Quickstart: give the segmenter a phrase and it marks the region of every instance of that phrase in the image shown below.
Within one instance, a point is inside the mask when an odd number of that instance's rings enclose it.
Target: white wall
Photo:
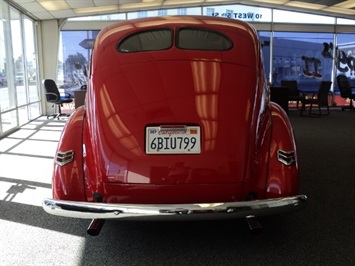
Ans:
[[[56,20],[44,20],[40,22],[40,30],[38,36],[39,51],[40,59],[39,64],[41,83],[42,103],[43,115],[50,114],[54,111],[53,110],[52,105],[47,103],[45,100],[45,94],[43,84],[43,80],[48,78],[56,81],[57,75],[57,62],[59,46],[60,21]]]

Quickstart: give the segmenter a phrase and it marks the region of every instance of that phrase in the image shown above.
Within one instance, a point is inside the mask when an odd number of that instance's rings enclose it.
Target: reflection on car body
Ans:
[[[291,125],[285,112],[276,104],[269,101],[269,90],[264,73],[259,41],[255,29],[245,22],[223,18],[196,16],[173,16],[169,17],[147,18],[119,22],[102,30],[95,41],[88,80],[86,105],[77,109],[68,120],[59,143],[54,167],[53,182],[53,198],[44,200],[43,207],[50,214],[79,218],[94,219],[87,232],[94,235],[98,234],[105,219],[151,218],[194,219],[245,217],[251,222],[258,216],[302,209],[308,198],[299,194],[299,175],[296,146]]]

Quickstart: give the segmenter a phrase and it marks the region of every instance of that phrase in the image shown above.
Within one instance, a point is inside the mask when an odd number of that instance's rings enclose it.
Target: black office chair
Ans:
[[[43,83],[46,93],[45,92],[47,102],[52,103],[52,107],[58,107],[58,112],[51,115],[48,115],[47,118],[52,117],[59,119],[62,115],[67,117],[71,115],[69,114],[65,114],[61,112],[61,107],[62,107],[64,103],[70,103],[74,100],[70,98],[61,98],[58,88],[55,82],[51,79],[45,79]]]
[[[350,103],[349,106],[345,106],[341,108],[343,112],[346,109],[354,110],[353,100],[355,99],[355,93],[352,92],[352,89],[355,89],[355,87],[351,87],[348,79],[345,75],[341,74],[337,76],[337,82],[340,93],[342,98],[346,99],[350,99]]]
[[[271,86],[270,89],[270,100],[278,104],[284,109],[287,114],[288,112],[288,104],[289,88],[287,87],[277,87]]]
[[[296,80],[281,80],[281,86],[283,87],[287,87],[289,88],[289,92],[288,101],[293,101],[297,102],[297,109],[300,101],[301,103],[304,98],[304,97],[303,93],[298,89],[298,84]]]
[[[326,107],[327,111],[326,115],[329,115],[329,108],[328,97],[332,82],[330,81],[322,81],[319,87],[318,92],[314,93],[311,98],[309,98],[305,97],[302,101],[301,116],[303,115],[303,111],[305,111],[305,106],[310,104],[309,115],[312,115],[312,109],[313,105],[318,105],[318,116],[322,115],[321,108],[322,107]]]

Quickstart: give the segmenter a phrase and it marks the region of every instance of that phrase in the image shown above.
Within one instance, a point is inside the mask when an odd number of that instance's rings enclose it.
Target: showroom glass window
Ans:
[[[10,27],[8,22],[7,24],[9,14],[5,11],[8,10],[4,2],[0,2],[1,9],[0,16],[0,109],[1,113],[11,108],[15,107],[16,103],[15,99],[14,90],[10,90],[8,85],[10,81],[9,78],[8,66],[9,62],[7,62],[7,56],[11,50],[11,46],[10,39],[6,37],[8,37],[10,33]]]
[[[294,32],[278,31],[274,32],[273,36],[272,59],[272,82],[274,86],[279,86],[282,80],[296,80],[298,83],[298,88],[302,90],[313,90],[318,88],[321,81],[326,80],[331,81],[333,64],[332,53],[334,38],[334,34],[325,32],[308,32],[297,30],[303,28],[303,24],[314,24],[315,20],[320,25],[335,25],[335,18],[330,17],[278,10],[274,10],[273,19],[274,23],[291,23],[296,26]]]
[[[79,89],[83,85],[87,85],[87,76],[88,66],[90,59],[94,41],[99,31],[98,30],[90,31],[61,31],[60,40],[61,44],[59,48],[58,73],[57,82],[59,87],[62,94],[66,93],[73,94],[73,90]]]
[[[336,52],[335,54],[336,58],[335,63],[336,61],[336,75],[342,74],[346,75],[351,83],[355,86],[355,34],[339,33],[336,39]]]
[[[25,85],[24,63],[25,61],[24,59],[23,44],[20,40],[22,39],[21,22],[20,13],[14,9],[10,9],[11,28],[12,46],[13,58],[15,78],[16,96],[18,105],[23,105],[27,103],[27,95]]]
[[[349,42],[349,38],[354,38],[355,35],[347,33],[334,34],[334,28],[337,23],[343,25],[354,25],[354,20],[337,19],[329,16],[324,16],[295,12],[245,5],[218,5],[214,6],[180,9],[150,10],[146,12],[147,17],[163,15],[176,15],[180,14],[195,15],[204,15],[218,17],[224,17],[232,19],[240,19],[253,24],[257,29],[261,42],[266,76],[269,82],[276,86],[280,85],[281,79],[296,79],[299,83],[300,89],[315,89],[319,85],[321,80],[330,80],[334,81],[334,61],[329,55],[335,50],[334,45],[343,45]],[[78,44],[80,40],[76,40],[71,44],[71,37],[62,31],[63,46],[61,45],[63,57],[60,57],[60,76],[65,78],[65,84],[72,84],[74,79],[73,69],[68,63],[66,58],[70,55],[75,55],[74,47],[78,53],[89,59]],[[140,16],[139,12],[128,12],[125,17],[122,13],[120,19],[133,19]],[[111,15],[97,17],[89,17],[85,20],[109,19]],[[84,40],[86,31],[73,31]],[[69,42],[64,39],[69,37]]]
[[[33,119],[41,116],[41,103],[38,82],[37,51],[36,46],[35,23],[21,13],[4,2],[0,2],[1,8],[0,17],[1,15],[0,30],[0,107],[0,136],[15,129]]]
[[[35,37],[34,32],[35,34],[34,23],[30,20],[26,18],[24,20],[24,34],[26,46],[25,44],[25,53],[26,59],[25,63],[27,80],[28,80],[29,90],[29,101],[31,102],[39,100],[39,94],[37,89],[37,76],[36,78],[37,70],[37,61],[35,49]]]
[[[273,47],[272,79],[274,85],[280,85],[281,80],[297,80],[299,89],[313,89],[318,88],[321,80],[332,80],[332,70],[333,62],[330,48],[323,52],[326,48],[325,46],[331,46],[333,41],[333,34],[327,33],[287,32],[274,32]]]
[[[275,9],[274,11],[273,9],[273,22],[278,23],[284,23],[305,24],[323,24],[334,25],[335,23],[335,17],[316,15],[311,14],[296,12],[280,10]]]
[[[8,37],[10,34],[10,28],[9,9],[8,5],[3,2],[0,2],[1,9],[0,16],[1,17],[0,24],[0,66],[0,132],[0,136],[5,132],[6,132],[17,126],[17,122],[16,101],[15,89],[13,84],[14,76],[10,71],[12,68],[12,60],[9,60],[11,53],[11,48],[12,44],[10,39]]]
[[[21,124],[22,124],[41,115],[40,91],[39,90],[38,71],[37,62],[38,58],[36,50],[36,38],[35,23],[31,20],[25,17],[24,16],[23,23],[24,32],[25,56],[25,67],[26,87],[28,98],[28,102],[29,104],[27,108],[28,117],[26,118],[24,113],[20,116]]]
[[[264,69],[266,77],[269,83],[270,81],[271,83],[270,74],[270,53],[271,43],[270,32],[266,31],[259,31],[258,33],[262,49],[264,65]]]

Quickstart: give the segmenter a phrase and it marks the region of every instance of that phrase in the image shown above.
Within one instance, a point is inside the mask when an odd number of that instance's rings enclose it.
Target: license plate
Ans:
[[[200,126],[190,126],[170,125],[168,126],[155,126],[146,128],[146,153],[149,154],[197,154],[201,152],[200,131]]]

